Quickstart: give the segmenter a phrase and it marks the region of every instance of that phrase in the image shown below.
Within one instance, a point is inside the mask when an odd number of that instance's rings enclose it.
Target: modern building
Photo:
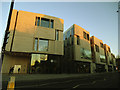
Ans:
[[[116,71],[116,61],[115,56],[112,52],[111,54],[111,57],[113,66],[113,70]]]
[[[7,34],[6,40],[4,40],[4,44],[2,48],[3,50],[3,54],[4,56],[2,66],[2,73],[9,73],[11,68],[15,67],[13,73],[50,73],[54,72],[55,73],[59,73],[61,68],[60,67],[61,63],[60,65],[61,56],[64,55],[63,36],[63,34],[64,20],[59,18],[42,14],[29,12],[25,11],[21,11],[21,10],[18,11],[14,9],[13,10],[11,18],[9,30],[6,32]]]
[[[65,31],[63,36],[64,40],[64,57],[63,55],[64,65],[63,64],[64,69],[63,72],[74,73],[91,73],[91,65],[92,61],[91,54],[90,36],[89,32],[84,29],[81,27],[75,24],[73,24],[70,28]]]
[[[96,72],[103,72],[107,71],[106,60],[105,56],[104,47],[103,41],[99,39],[94,36],[93,35],[90,39],[91,41],[91,45],[92,57],[93,61],[94,69]]]
[[[108,70],[109,72],[113,71],[113,63],[111,55],[111,51],[110,46],[109,46],[106,44],[104,44],[105,55],[107,63],[106,61],[106,63],[108,66]]]

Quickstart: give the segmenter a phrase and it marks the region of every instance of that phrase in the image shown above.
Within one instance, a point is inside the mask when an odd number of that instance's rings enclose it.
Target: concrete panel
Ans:
[[[21,68],[20,73],[27,73],[27,68],[30,62],[30,58],[26,56],[19,56],[9,55],[5,55],[4,58],[2,66],[2,73],[9,73],[10,67],[13,67],[15,65],[21,65]]]
[[[30,37],[25,37],[15,36],[14,39],[13,44],[12,51],[19,52],[32,52],[33,50],[33,44],[34,38]]]
[[[64,51],[63,53],[64,46],[63,48],[63,42],[61,41],[55,41],[55,53],[59,55],[63,55]]]
[[[53,40],[55,40],[55,30],[50,28],[40,27],[36,27],[35,30],[34,37],[43,38]]]
[[[55,41],[49,40],[49,49],[48,53],[51,54],[55,54]]]

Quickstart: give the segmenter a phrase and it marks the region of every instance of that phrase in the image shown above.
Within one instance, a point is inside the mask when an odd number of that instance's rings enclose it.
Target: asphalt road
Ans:
[[[43,88],[41,89],[46,88],[46,89],[49,88],[60,88],[64,90],[76,89],[81,88],[120,88],[120,73],[114,72],[115,73],[111,72],[113,73],[103,73],[90,75],[86,76],[81,76],[83,77],[79,76],[76,77],[72,76],[74,77],[60,78],[53,79],[39,80],[31,80],[27,81],[29,80],[16,81],[15,84],[15,89],[21,89],[34,88],[32,89],[37,88]],[[3,90],[5,86],[6,86],[7,82],[3,82]]]

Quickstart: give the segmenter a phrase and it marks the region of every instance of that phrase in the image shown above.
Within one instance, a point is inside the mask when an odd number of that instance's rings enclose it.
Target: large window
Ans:
[[[37,51],[48,51],[48,40],[41,39],[35,38],[34,45],[34,50]],[[38,40],[39,40],[39,41],[38,42]]]
[[[81,48],[80,50],[81,54],[81,58],[86,59],[92,59],[91,57],[92,53],[91,55],[91,50],[86,50],[88,49]]]
[[[37,50],[42,51],[48,51],[48,40],[39,39],[39,49]]]
[[[49,28],[53,28],[54,26],[54,20],[52,20],[44,18],[36,17],[35,25],[38,26],[46,27]],[[40,24],[40,20],[41,18],[41,22]]]
[[[105,55],[100,55],[100,61],[104,63],[106,62],[105,59]]]
[[[46,27],[49,28],[49,19],[41,18],[41,25],[42,27]]]
[[[31,66],[37,67],[36,66],[42,61],[46,61],[48,59],[48,55],[44,54],[32,54],[31,59]]]

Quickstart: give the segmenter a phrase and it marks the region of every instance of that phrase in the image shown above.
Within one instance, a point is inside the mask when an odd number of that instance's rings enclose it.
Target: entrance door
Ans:
[[[14,65],[14,73],[19,73],[21,69],[21,65]],[[19,69],[19,70],[18,71],[18,69]]]

